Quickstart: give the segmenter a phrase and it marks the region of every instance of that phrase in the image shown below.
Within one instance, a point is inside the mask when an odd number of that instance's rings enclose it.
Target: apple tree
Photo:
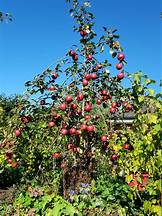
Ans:
[[[80,35],[80,45],[74,45],[67,50],[64,58],[51,65],[41,73],[34,77],[33,81],[27,81],[25,85],[27,90],[22,101],[14,110],[15,114],[13,119],[8,120],[10,125],[5,132],[7,141],[13,142],[13,150],[16,166],[14,167],[8,162],[8,166],[13,168],[19,170],[21,182],[29,182],[34,179],[42,184],[57,185],[57,193],[61,193],[64,197],[69,199],[71,191],[75,194],[79,195],[80,185],[92,185],[93,195],[110,200],[110,195],[106,193],[104,188],[112,177],[118,182],[115,184],[120,186],[119,182],[130,187],[131,192],[127,200],[135,200],[141,211],[148,215],[160,213],[160,195],[161,193],[160,184],[161,175],[159,171],[162,165],[160,160],[161,152],[160,134],[162,112],[160,95],[155,96],[153,91],[149,86],[155,82],[140,72],[132,74],[126,71],[126,55],[123,50],[119,41],[119,36],[116,29],[103,28],[103,35],[98,39],[94,29],[94,18],[93,13],[89,12],[90,2],[84,2],[81,6],[78,0],[73,0],[71,3],[70,15],[73,17],[75,22],[74,31]],[[133,116],[133,120],[129,126],[126,121],[127,116]],[[108,49],[110,54],[108,58],[104,53]],[[127,80],[127,85],[123,85],[123,80]],[[124,203],[121,197],[120,203]],[[117,191],[119,187],[115,186]]]

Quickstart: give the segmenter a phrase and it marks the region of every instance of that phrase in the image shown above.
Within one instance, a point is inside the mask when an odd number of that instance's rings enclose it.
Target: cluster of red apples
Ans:
[[[92,117],[91,112],[94,106],[86,97],[84,93],[84,88],[87,88],[92,82],[98,78],[98,71],[103,68],[103,64],[96,64],[91,73],[85,73],[82,82],[82,90],[78,92],[75,96],[68,93],[63,100],[65,102],[60,103],[57,109],[58,109],[52,117],[52,120],[48,122],[48,128],[60,127],[61,123],[60,136],[65,137],[65,136],[72,137],[80,137],[84,134],[89,134],[91,135],[97,133],[97,129],[95,127],[95,123],[98,117]],[[95,106],[100,106],[104,103],[108,101],[112,101],[109,110],[110,114],[113,115],[117,112],[120,107],[126,112],[132,111],[133,107],[127,100],[122,105],[120,101],[115,101],[109,93],[107,89],[102,89],[99,93],[100,96],[95,98]],[[116,65],[116,69],[120,71],[117,75],[118,82],[124,78],[123,63],[125,56],[123,52],[118,52],[117,58],[119,62]],[[70,126],[65,122],[63,120],[63,116],[65,117],[72,118],[76,116],[80,116],[83,120],[80,124]],[[74,153],[82,153],[81,148],[74,144],[68,143],[66,148],[70,151]],[[102,143],[103,149],[107,149],[108,145],[109,135],[102,134],[100,142]],[[79,56],[75,50],[70,50],[69,55],[73,61],[77,63]],[[51,155],[55,159],[63,158],[63,154],[60,152],[56,152]],[[94,54],[90,53],[85,56],[86,61],[90,63],[93,61],[93,55]],[[25,124],[29,123],[31,119],[27,116],[23,116],[21,120]],[[20,137],[22,133],[22,129],[15,129],[15,137]],[[83,38],[87,37],[88,33],[86,30],[81,29],[80,34]],[[118,154],[111,154],[111,161],[116,161],[118,158]],[[55,80],[57,79],[59,75],[57,71],[52,73],[52,79]],[[54,84],[49,86],[48,90],[53,93],[56,89]],[[124,150],[130,150],[130,145],[126,143],[122,146]],[[44,106],[45,104],[45,100],[41,100],[39,105]]]

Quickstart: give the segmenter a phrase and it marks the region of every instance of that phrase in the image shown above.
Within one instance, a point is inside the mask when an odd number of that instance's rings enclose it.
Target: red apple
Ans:
[[[73,103],[72,102],[71,107],[73,109],[75,109],[79,106],[77,104]]]
[[[77,61],[78,59],[78,55],[76,55],[72,57],[74,61]]]
[[[124,78],[124,72],[120,72],[120,74],[119,72],[117,76],[118,80],[120,80]]]
[[[130,187],[137,186],[138,184],[139,183],[135,180],[134,180],[128,183],[129,188]]]
[[[80,136],[81,134],[81,130],[77,130],[76,133],[76,134]]]
[[[65,99],[67,103],[71,103],[73,100],[72,96],[71,95],[67,95],[65,98]]]
[[[112,107],[110,109],[110,113],[113,114],[117,112],[117,109]]]
[[[107,142],[108,138],[106,135],[102,135],[101,139],[103,143],[104,142]]]
[[[73,57],[74,56],[76,55],[76,52],[73,50],[72,49],[69,53],[69,55]]]
[[[84,108],[84,111],[89,112],[91,111],[91,106],[87,104]]]
[[[107,90],[102,90],[101,92],[101,96],[102,95],[104,96],[108,94]]]
[[[85,30],[81,30],[80,33],[81,36],[84,37],[88,34],[87,33]]]
[[[77,109],[77,113],[79,116],[82,112],[81,109]]]
[[[12,162],[12,159],[8,159],[7,162],[10,164],[12,164],[13,160]]]
[[[21,119],[21,121],[25,124],[29,123],[31,119],[31,117],[29,116],[22,116]]]
[[[57,73],[53,73],[52,76],[53,79],[57,79],[58,75]]]
[[[113,161],[116,161],[118,159],[118,155],[117,154],[113,154],[111,157],[112,162]]]
[[[123,103],[123,107],[125,107],[126,108],[128,104],[128,101],[126,101]]]
[[[116,108],[117,104],[118,103],[114,101],[111,105],[112,108]]]
[[[141,174],[142,176],[142,184],[145,185],[148,183],[149,179],[149,173],[143,173]]]
[[[77,100],[80,101],[82,101],[84,99],[84,95],[79,93],[77,96]]]
[[[86,80],[90,80],[91,78],[91,74],[86,74],[85,77]]]
[[[117,57],[119,61],[123,61],[125,57],[124,53],[119,53]]]
[[[21,129],[16,129],[15,131],[15,135],[16,137],[20,137],[21,135]]]
[[[55,122],[51,121],[48,123],[48,127],[50,127],[50,128],[55,126]]]
[[[80,127],[81,130],[86,130],[87,129],[87,125],[86,124],[82,124]]]
[[[123,68],[123,64],[122,63],[118,63],[117,65],[116,63],[116,68],[117,70],[121,70]]]
[[[88,84],[88,82],[85,78],[82,82],[83,86],[87,86]]]
[[[148,178],[150,176],[149,173],[146,172],[141,174],[144,178]]]
[[[62,154],[58,152],[56,154],[55,152],[52,156],[53,158],[58,159],[62,157]]]
[[[65,105],[67,104],[63,103],[61,104],[60,104],[59,108],[61,109],[59,110],[65,111],[67,106]]]
[[[69,131],[70,135],[72,135],[76,134],[76,129],[75,128],[71,128]]]
[[[93,57],[92,54],[88,54],[87,56],[87,60],[91,61]]]
[[[95,129],[94,125],[90,125],[88,126],[87,127],[87,131],[89,132],[93,132]]]
[[[61,134],[63,135],[67,135],[68,134],[68,130],[64,128],[61,129]]]
[[[106,95],[104,97],[103,95],[103,100],[106,101],[110,98],[108,97],[110,96]]]
[[[130,147],[129,144],[125,143],[123,146],[123,149],[128,150],[129,150]]]
[[[96,73],[92,73],[91,75],[91,79],[96,79],[97,78],[97,74]]]
[[[61,162],[60,167],[60,168],[65,169],[66,165],[67,166],[66,162]]]
[[[100,105],[102,104],[102,100],[98,98],[97,97],[96,102],[99,106]]]
[[[55,88],[52,84],[49,88],[50,91],[54,91],[55,89]]]
[[[118,63],[117,65],[116,63],[116,68],[117,70],[121,70],[123,66],[122,63]]]
[[[85,117],[85,120],[90,120],[91,116],[89,115],[85,115],[84,119]]]

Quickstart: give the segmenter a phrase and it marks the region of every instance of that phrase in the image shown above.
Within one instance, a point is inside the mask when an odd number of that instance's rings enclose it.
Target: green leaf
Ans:
[[[160,124],[156,124],[153,128],[158,132],[159,131],[161,131],[161,125]]]
[[[103,27],[104,31],[107,31],[107,28],[105,27]],[[104,37],[103,35],[102,37]]]
[[[115,35],[114,33],[113,37],[117,39],[121,36],[118,35]]]
[[[51,202],[51,201],[54,196],[55,195],[50,195],[52,196],[44,196],[41,203],[42,207],[42,211],[44,211],[47,204]]]
[[[120,208],[118,211],[119,216],[126,216],[127,214],[126,215],[126,210],[124,208]]]
[[[104,50],[104,45],[101,45],[100,48],[100,52],[101,54]]]
[[[145,97],[144,96],[140,96],[139,95],[138,100],[140,103],[144,101],[145,99]]]
[[[161,216],[162,211],[162,207],[158,205],[152,205],[151,209],[152,213],[156,213],[158,215],[156,216]]]
[[[3,173],[4,169],[0,169],[0,174]]]
[[[152,89],[148,89],[150,95],[153,96],[154,94],[154,90]]]
[[[150,123],[152,123],[156,124],[157,122],[157,117],[158,119],[157,115],[153,114],[148,114],[148,123],[152,124]]]
[[[91,7],[91,6],[90,2],[84,2],[84,7]]]
[[[138,72],[132,75],[133,76],[135,81],[138,83],[141,81],[141,78],[143,74],[141,71]]]
[[[137,178],[137,182],[142,183],[142,179],[143,178],[139,177]]]
[[[133,179],[131,175],[127,176],[126,177],[126,181],[128,184],[131,180],[132,182],[132,178]]]
[[[61,216],[62,212],[61,210],[64,208],[64,203],[56,203],[54,208],[53,209],[48,211],[47,216]]]
[[[115,52],[114,53],[113,51],[112,56],[114,59],[117,55],[117,53]]]
[[[64,208],[66,209],[62,212],[65,213],[67,214],[65,215],[74,216],[76,212],[76,211],[74,207],[70,205],[68,205]]]

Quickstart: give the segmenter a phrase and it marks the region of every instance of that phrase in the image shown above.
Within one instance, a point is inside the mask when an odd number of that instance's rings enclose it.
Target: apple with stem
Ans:
[[[125,57],[124,53],[119,53],[117,57],[119,61],[123,61]]]

